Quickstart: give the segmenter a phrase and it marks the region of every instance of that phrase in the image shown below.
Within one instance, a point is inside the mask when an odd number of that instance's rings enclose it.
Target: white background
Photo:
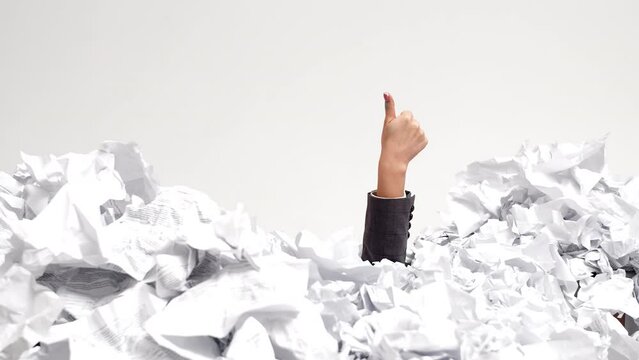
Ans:
[[[606,154],[612,171],[622,175],[639,174],[637,133],[639,116],[639,3],[631,1],[401,1],[251,1],[0,1],[0,169],[12,173],[21,151],[39,154],[93,151],[102,140],[137,141],[162,185],[186,185],[206,192],[221,205],[231,209],[240,201],[265,230],[281,229],[292,234],[304,228],[323,236],[350,225],[361,239],[368,190],[375,189],[383,112],[383,91],[391,91],[400,110],[411,110],[426,131],[431,143],[410,165],[406,187],[417,195],[412,230],[439,223],[438,209],[445,209],[446,192],[453,183],[453,176],[471,161],[514,154],[525,139],[535,142],[578,142],[610,132]]]

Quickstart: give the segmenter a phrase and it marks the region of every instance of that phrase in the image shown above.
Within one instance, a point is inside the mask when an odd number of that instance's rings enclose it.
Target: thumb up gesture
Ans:
[[[425,135],[419,124],[410,111],[403,111],[397,116],[395,112],[395,105],[394,100],[390,94],[384,92],[385,106],[385,115],[381,141],[382,148],[378,168],[378,183],[376,192],[378,196],[388,198],[405,197],[405,180],[408,163],[422,150],[427,146],[428,140]]]
[[[393,97],[388,93],[384,93],[385,105],[385,116],[381,140],[382,148],[380,159],[394,164],[400,168],[406,168],[408,164],[419,152],[425,148],[428,142],[424,132],[419,123],[413,116],[412,112],[408,111],[403,111],[397,116],[395,112],[395,105]]]

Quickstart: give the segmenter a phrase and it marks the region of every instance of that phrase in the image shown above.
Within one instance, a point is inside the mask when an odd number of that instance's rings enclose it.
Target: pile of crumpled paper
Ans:
[[[516,156],[472,163],[457,176],[457,185],[451,190],[443,227],[428,228],[409,240],[408,266],[386,260],[373,265],[360,259],[361,238],[348,227],[322,240],[306,229],[291,237],[279,230],[267,233],[254,224],[240,202],[234,210],[223,209],[203,193],[183,186],[158,186],[136,145],[107,141],[93,153],[40,156],[22,154],[23,161],[12,175],[0,171],[0,359],[509,359],[639,359],[634,319],[639,317],[636,269],[639,265],[639,179],[611,177],[604,162],[605,137],[580,144],[523,145]],[[625,326],[617,319],[625,314]]]

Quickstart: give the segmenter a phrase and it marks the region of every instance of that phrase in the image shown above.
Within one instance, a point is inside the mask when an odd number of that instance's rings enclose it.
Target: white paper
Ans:
[[[416,231],[408,244],[407,266],[384,259],[374,264],[360,260],[361,238],[349,226],[321,239],[307,229],[291,235],[278,230],[267,233],[259,227],[241,202],[228,211],[203,193],[183,186],[159,186],[136,145],[107,141],[93,153],[39,156],[23,154],[14,174],[0,173],[0,359],[275,359],[593,359],[634,360],[639,358],[638,321],[639,265],[639,180],[610,175],[604,159],[605,136],[578,144],[523,145],[515,155],[473,162],[457,176],[441,226]],[[626,328],[616,319],[625,313]]]

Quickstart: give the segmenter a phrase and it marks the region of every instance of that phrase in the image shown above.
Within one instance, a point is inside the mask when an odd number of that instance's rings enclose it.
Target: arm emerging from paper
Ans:
[[[414,208],[415,195],[405,189],[405,181],[408,165],[413,158],[427,146],[428,140],[419,123],[410,111],[402,111],[399,115],[395,115],[395,105],[394,100],[390,94],[384,92],[385,106],[385,115],[381,139],[381,152],[378,165],[378,176],[377,189],[368,193],[361,259],[372,261],[379,261],[384,258],[394,261],[405,262],[407,242],[409,235],[410,222]]]

